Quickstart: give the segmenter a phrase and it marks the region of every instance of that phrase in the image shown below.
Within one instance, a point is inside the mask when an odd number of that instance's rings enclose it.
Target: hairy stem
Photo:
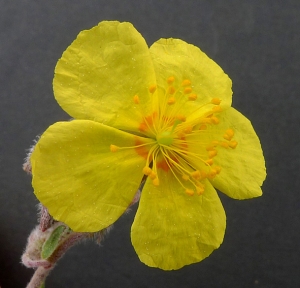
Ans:
[[[44,284],[46,278],[49,274],[53,268],[55,266],[48,267],[50,268],[46,268],[39,266],[41,267],[37,268],[31,280],[26,287],[27,288],[42,288]]]

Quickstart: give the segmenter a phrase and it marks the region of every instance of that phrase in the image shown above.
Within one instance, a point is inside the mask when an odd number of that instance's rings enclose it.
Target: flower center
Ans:
[[[146,159],[146,164],[143,170],[143,174],[148,176],[152,181],[155,186],[159,186],[159,176],[158,169],[160,169],[165,173],[172,174],[188,195],[193,195],[196,191],[198,195],[203,195],[205,188],[204,179],[212,179],[220,173],[222,167],[214,164],[214,158],[217,157],[218,149],[233,149],[237,146],[237,142],[233,140],[234,132],[231,128],[227,129],[222,136],[217,128],[212,127],[220,123],[218,116],[222,111],[220,104],[221,100],[217,98],[213,98],[205,104],[197,102],[198,96],[193,92],[191,80],[185,79],[179,85],[174,76],[170,76],[166,81],[165,87],[158,87],[155,85],[149,85],[149,95],[152,99],[152,113],[146,116],[141,110],[143,117],[141,122],[137,126],[140,132],[146,137],[145,143],[138,136],[134,146],[130,147],[118,147],[114,145],[110,145],[110,149],[113,153],[120,149],[134,149],[138,154]],[[139,107],[140,102],[139,95],[134,95],[133,100],[134,104]]]
[[[164,131],[162,132],[156,136],[157,143],[160,145],[165,146],[170,146],[174,141],[174,139],[172,133],[168,131]]]

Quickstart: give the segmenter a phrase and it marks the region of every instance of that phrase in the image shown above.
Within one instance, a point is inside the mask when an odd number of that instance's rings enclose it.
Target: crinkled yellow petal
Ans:
[[[160,185],[156,187],[148,179],[142,192],[138,210],[131,231],[131,237],[133,246],[141,261],[147,265],[153,267],[157,267],[166,270],[178,269],[186,265],[197,262],[202,260],[211,254],[213,250],[218,248],[223,240],[226,223],[226,217],[223,207],[215,190],[208,181],[205,184],[205,193],[201,196],[196,195],[191,196],[187,195],[170,172],[166,173],[159,173]]]
[[[266,176],[266,171],[264,158],[260,142],[254,130],[250,121],[243,115],[233,108],[230,108],[219,115],[220,122],[217,126],[212,126],[210,135],[214,141],[221,131],[224,131],[229,128],[234,130],[234,135],[233,140],[238,143],[235,149],[219,147],[217,156],[214,159],[214,163],[222,168],[221,173],[215,177],[212,183],[216,188],[231,197],[237,199],[244,199],[261,196],[262,195],[261,186]]]
[[[115,222],[125,211],[132,200],[140,184],[142,177],[142,168],[145,164],[145,159],[137,154],[133,149],[127,149],[111,152],[109,148],[111,144],[122,146],[133,146],[138,137],[90,120],[75,120],[70,122],[59,122],[49,127],[38,142],[31,157],[34,191],[38,199],[48,208],[50,213],[55,219],[63,222],[70,226],[72,230],[82,232],[92,232],[100,230]]]
[[[168,77],[174,77],[174,81],[171,86],[176,90],[174,96],[176,103],[179,103],[182,113],[190,120],[199,116],[199,108],[211,102],[212,98],[217,98],[221,100],[221,106],[223,110],[227,109],[231,105],[232,97],[232,91],[231,89],[232,83],[229,78],[219,66],[196,46],[186,43],[180,39],[161,39],[153,44],[150,48],[150,52],[152,57],[155,70],[157,77],[157,83],[161,88],[163,95],[169,86],[166,85]],[[210,105],[202,107],[201,113],[208,109],[212,109]],[[196,95],[197,98],[192,101],[187,100],[189,96]],[[184,88],[191,89],[191,94],[187,89],[185,95]],[[170,95],[166,94],[168,98]]]
[[[147,44],[143,38],[130,23],[121,23],[114,21],[105,21],[89,30],[82,31],[74,42],[68,47],[57,64],[55,70],[55,75],[53,83],[55,98],[64,110],[76,119],[87,119],[92,120],[125,130],[138,131],[138,123],[142,120],[141,111],[146,115],[150,113],[151,103],[148,88],[156,82],[152,61]],[[137,94],[140,104],[135,103],[134,98]]]

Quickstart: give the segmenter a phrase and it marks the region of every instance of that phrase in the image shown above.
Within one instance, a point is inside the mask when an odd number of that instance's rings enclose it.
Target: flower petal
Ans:
[[[143,175],[141,170],[145,163],[145,159],[137,154],[134,149],[121,149],[113,153],[109,150],[111,144],[123,146],[133,146],[137,136],[129,134],[93,121],[85,120],[75,120],[70,122],[59,122],[49,127],[38,142],[31,157],[33,180],[33,185],[37,198],[48,208],[50,213],[55,219],[63,222],[70,226],[72,230],[82,232],[91,232],[98,231],[112,224],[123,214],[132,200],[139,186]]]
[[[261,186],[266,177],[266,171],[264,158],[260,142],[254,130],[250,121],[243,115],[233,108],[231,108],[219,114],[220,123],[217,125],[212,127],[211,136],[215,139],[216,135],[219,135],[219,131],[224,131],[229,128],[234,130],[234,140],[238,143],[235,149],[225,148],[220,147],[218,150],[218,154],[214,159],[214,163],[222,168],[221,173],[215,177],[212,182],[213,186],[230,197],[237,199],[244,199],[262,196]]]
[[[150,52],[152,57],[155,70],[157,77],[157,84],[165,90],[166,84],[166,80],[171,76],[175,78],[173,85],[176,90],[179,89],[179,93],[175,94],[176,101],[180,104],[181,110],[185,110],[185,116],[190,118],[199,117],[198,109],[204,105],[208,106],[203,107],[201,112],[205,112],[205,109],[209,110],[212,106],[208,105],[214,97],[221,99],[221,107],[224,110],[230,107],[232,98],[231,81],[229,78],[219,66],[197,47],[178,39],[170,39],[161,39],[153,44],[150,48]],[[193,101],[188,101],[188,94],[185,95],[182,85],[184,80],[189,80],[192,91],[198,97]],[[192,113],[196,111],[198,113]]]
[[[223,240],[226,223],[226,218],[224,210],[216,191],[207,180],[205,190],[202,196],[195,195],[191,196],[187,195],[170,172],[164,174],[160,173],[160,185],[156,187],[148,179],[142,192],[138,210],[131,231],[131,237],[133,245],[141,261],[147,265],[153,267],[157,267],[166,270],[178,269],[185,265],[201,261],[212,253],[213,250],[219,247]]]
[[[151,106],[148,87],[156,82],[152,61],[147,44],[143,38],[130,23],[120,23],[116,21],[105,21],[89,30],[82,31],[74,42],[65,51],[56,66],[53,84],[56,99],[65,111],[75,118],[92,120],[125,130],[138,131],[138,123],[142,120],[141,111],[149,115]],[[134,102],[134,95],[139,96],[141,109]]]

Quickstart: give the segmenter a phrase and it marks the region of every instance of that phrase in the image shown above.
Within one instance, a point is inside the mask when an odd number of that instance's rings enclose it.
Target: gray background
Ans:
[[[0,284],[2,288],[25,287],[33,272],[20,264],[20,257],[25,246],[27,236],[36,224],[36,199],[32,192],[30,179],[21,168],[26,149],[32,144],[32,140],[54,122],[70,119],[54,100],[52,89],[53,71],[58,58],[81,30],[90,28],[103,20],[116,20],[132,22],[145,38],[149,45],[161,37],[180,38],[199,47],[218,63],[233,80],[233,105],[251,120],[261,140],[266,159],[268,176],[263,187],[264,197],[247,201],[236,201],[220,195],[227,214],[227,227],[224,244],[203,262],[187,266],[180,270],[167,272],[145,266],[138,259],[130,242],[130,228],[136,208],[129,214],[122,217],[101,248],[93,243],[84,243],[70,250],[54,270],[47,281],[47,287],[142,287],[300,287],[300,215],[299,154],[300,132],[299,68],[300,62],[300,0],[291,1],[261,0],[246,1],[238,0],[201,1],[177,0],[162,1],[140,0],[135,1],[125,0],[54,0],[48,1],[0,0],[0,170]]]

